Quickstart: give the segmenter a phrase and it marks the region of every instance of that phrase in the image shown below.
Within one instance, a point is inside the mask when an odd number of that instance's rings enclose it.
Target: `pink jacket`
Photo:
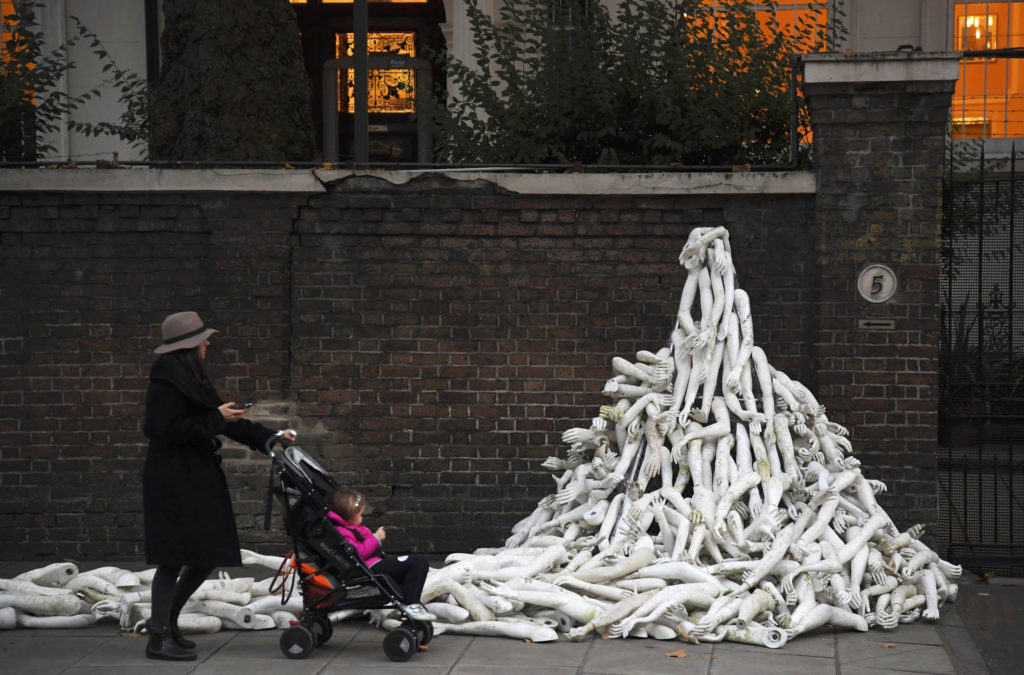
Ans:
[[[327,511],[328,517],[336,526],[340,534],[355,547],[361,558],[370,566],[381,560],[380,555],[375,555],[380,551],[381,543],[373,533],[366,526],[349,526],[341,516],[332,511]],[[362,536],[363,541],[357,540],[356,531]]]

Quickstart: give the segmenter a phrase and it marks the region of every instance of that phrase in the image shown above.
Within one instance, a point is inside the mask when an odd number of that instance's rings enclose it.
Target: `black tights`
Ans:
[[[177,616],[188,599],[210,575],[215,567],[188,565],[158,565],[152,581],[152,604],[151,627],[156,632],[163,632],[169,625],[171,615]]]
[[[403,595],[403,604],[411,604],[420,603],[422,590],[429,571],[429,565],[427,560],[424,556],[411,554],[398,556],[386,556],[371,567],[372,571],[377,574],[386,574],[402,585]]]

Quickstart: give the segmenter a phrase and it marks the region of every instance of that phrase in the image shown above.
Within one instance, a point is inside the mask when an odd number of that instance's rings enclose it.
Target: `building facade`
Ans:
[[[810,0],[777,3],[774,16],[785,26],[801,22],[822,23],[839,12],[847,33],[839,38],[837,50],[860,52],[916,51],[933,52],[966,51],[953,100],[951,131],[956,139],[987,139],[990,155],[1007,149],[1009,139],[1024,138],[1024,59],[1017,58],[1024,49],[1024,1],[961,2],[954,0]],[[465,0],[368,0],[368,51],[394,58],[394,67],[369,69],[370,160],[417,162],[417,129],[413,120],[418,98],[430,90],[424,77],[436,80],[444,76],[437,69],[417,71],[410,62],[442,49],[463,62],[471,62],[474,44]],[[155,80],[159,72],[160,0],[110,0],[100,3],[83,0],[41,0],[40,25],[51,48],[65,42],[74,32],[73,16],[96,33],[118,65]],[[322,141],[325,124],[334,124],[341,142],[341,155],[346,153],[352,127],[352,69],[343,67],[333,70],[337,91],[337,120],[325,119],[323,73],[327,61],[350,58],[353,38],[353,0],[290,0],[298,19],[307,70],[315,90],[314,115]],[[97,86],[104,95],[84,105],[75,115],[84,122],[118,118],[120,114],[117,92],[104,83],[105,76],[86,42],[78,42],[69,49],[68,59],[76,64],[59,85],[72,96]],[[145,150],[110,137],[91,137],[68,130],[66,123],[46,140],[55,149],[45,160],[88,161],[116,156],[122,160],[143,159]],[[496,17],[502,0],[479,0],[479,7]],[[726,3],[704,0],[707,11],[727,13]],[[1,0],[0,4],[7,15],[19,0]]]

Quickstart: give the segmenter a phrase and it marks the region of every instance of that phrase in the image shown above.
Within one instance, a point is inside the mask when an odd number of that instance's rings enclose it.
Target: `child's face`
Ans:
[[[349,524],[355,526],[361,525],[363,518],[363,513],[365,510],[365,503],[352,518]]]

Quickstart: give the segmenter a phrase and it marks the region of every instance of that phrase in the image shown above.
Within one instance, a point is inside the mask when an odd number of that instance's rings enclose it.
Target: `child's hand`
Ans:
[[[386,539],[386,534],[384,528],[381,526],[376,530],[375,535],[382,543]]]

